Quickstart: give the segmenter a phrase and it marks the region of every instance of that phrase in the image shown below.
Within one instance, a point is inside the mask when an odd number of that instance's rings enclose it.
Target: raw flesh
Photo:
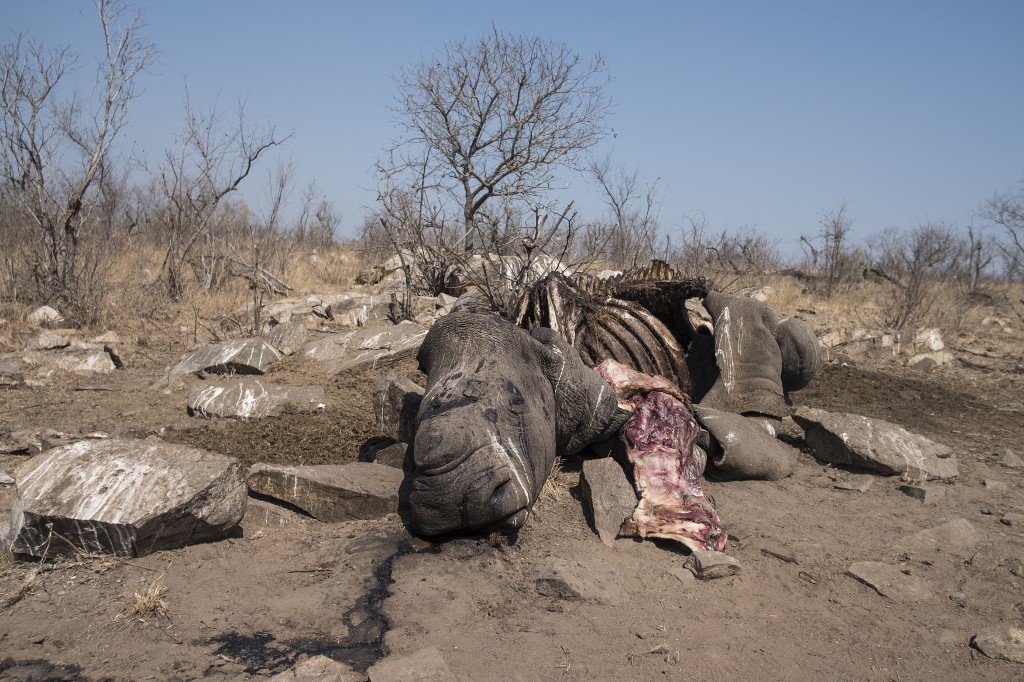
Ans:
[[[677,541],[693,550],[722,550],[728,540],[716,512],[703,493],[700,480],[701,471],[693,453],[693,444],[699,429],[684,393],[672,382],[660,376],[645,375],[612,360],[607,360],[594,367],[595,371],[615,389],[621,406],[634,413],[623,429],[629,458],[634,468],[635,487],[641,498],[631,518],[623,524],[620,534],[625,536],[658,537]]]

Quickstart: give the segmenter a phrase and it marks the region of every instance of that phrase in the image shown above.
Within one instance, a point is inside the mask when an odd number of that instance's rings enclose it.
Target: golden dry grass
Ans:
[[[163,573],[154,579],[145,592],[134,594],[134,601],[115,617],[115,621],[121,629],[127,629],[136,625],[144,625],[153,620],[160,620],[169,619],[169,612],[167,604],[163,597],[165,590],[163,583]]]
[[[18,587],[2,596],[2,603],[0,603],[3,607],[8,607],[17,603],[30,594],[37,584],[39,573],[37,569],[32,569],[23,581]]]

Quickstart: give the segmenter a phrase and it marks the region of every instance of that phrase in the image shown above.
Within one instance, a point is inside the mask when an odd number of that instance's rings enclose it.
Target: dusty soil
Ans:
[[[777,483],[749,482],[707,483],[731,538],[726,550],[743,564],[737,576],[701,583],[682,568],[686,553],[669,544],[624,539],[607,548],[588,527],[578,496],[578,461],[567,462],[554,494],[545,496],[513,545],[498,537],[467,537],[432,543],[410,537],[397,515],[374,522],[323,524],[254,498],[235,538],[127,560],[88,558],[48,565],[0,564],[0,680],[123,680],[258,679],[287,669],[303,656],[325,654],[364,670],[380,657],[437,647],[458,680],[685,679],[1020,680],[1024,666],[990,659],[968,646],[972,635],[991,626],[1024,624],[1024,576],[1024,538],[1020,527],[999,522],[1004,511],[1023,505],[1024,471],[998,465],[996,454],[1007,448],[1024,456],[1024,378],[1017,360],[997,371],[976,364],[921,373],[881,357],[850,367],[829,365],[810,388],[794,396],[796,403],[888,419],[955,447],[962,475],[935,501],[922,502],[899,491],[900,479],[876,477],[866,493],[837,489],[835,480],[850,476],[805,454],[793,477]],[[252,461],[311,463],[351,461],[376,431],[370,408],[374,373],[328,380],[298,359],[288,359],[268,378],[286,383],[326,385],[329,406],[323,414],[296,414],[250,422],[196,420],[185,416],[183,396],[148,389],[171,358],[150,355],[109,377],[59,380],[53,386],[0,392],[0,432],[48,428],[71,432],[100,431],[190,443]],[[619,586],[602,601],[568,601],[539,594],[535,579],[552,557],[584,562]],[[845,573],[852,562],[883,561],[927,582],[932,595],[920,602],[895,603]],[[899,538],[961,516],[969,520],[984,537],[974,548],[905,552]],[[159,585],[167,613],[125,618],[126,609]],[[10,471],[24,457],[0,455],[0,470]],[[1007,483],[1003,490],[985,488],[984,479]],[[398,370],[416,376],[409,363]]]

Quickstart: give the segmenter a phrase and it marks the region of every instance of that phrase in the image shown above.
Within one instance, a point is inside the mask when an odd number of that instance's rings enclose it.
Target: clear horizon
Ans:
[[[1024,21],[1024,2],[735,3],[726,7],[686,2],[653,2],[630,7],[608,2],[527,2],[491,7],[466,2],[365,4],[326,2],[284,3],[234,0],[170,3],[147,0],[136,3],[148,25],[144,33],[161,51],[151,71],[138,78],[142,96],[134,102],[120,143],[154,163],[183,124],[185,85],[200,110],[217,104],[228,113],[242,100],[249,118],[294,135],[279,152],[298,169],[293,201],[311,179],[343,213],[340,237],[355,237],[376,197],[373,163],[399,132],[388,109],[398,90],[393,76],[454,40],[482,35],[493,23],[502,30],[560,41],[584,57],[601,52],[613,79],[607,90],[614,107],[607,122],[615,133],[595,152],[638,171],[643,183],[658,181],[661,225],[672,231],[690,215],[702,214],[712,232],[750,227],[777,241],[784,254],[799,254],[799,235],[814,235],[823,214],[846,202],[857,242],[888,227],[912,228],[926,221],[941,221],[963,230],[974,221],[979,204],[997,192],[1019,189],[1024,174],[1024,43],[1017,34]],[[68,45],[79,55],[81,87],[89,85],[102,37],[92,3],[81,1],[8,2],[5,44],[19,32],[48,46]],[[597,219],[604,209],[590,182],[577,176],[561,198],[575,200],[583,218]],[[270,157],[249,180],[243,196],[254,204],[277,162]]]

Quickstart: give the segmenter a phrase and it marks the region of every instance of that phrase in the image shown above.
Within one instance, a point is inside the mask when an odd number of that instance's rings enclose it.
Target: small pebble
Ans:
[[[949,595],[949,598],[953,603],[962,608],[966,607],[966,602],[967,598],[966,594],[962,592],[956,592]]]

